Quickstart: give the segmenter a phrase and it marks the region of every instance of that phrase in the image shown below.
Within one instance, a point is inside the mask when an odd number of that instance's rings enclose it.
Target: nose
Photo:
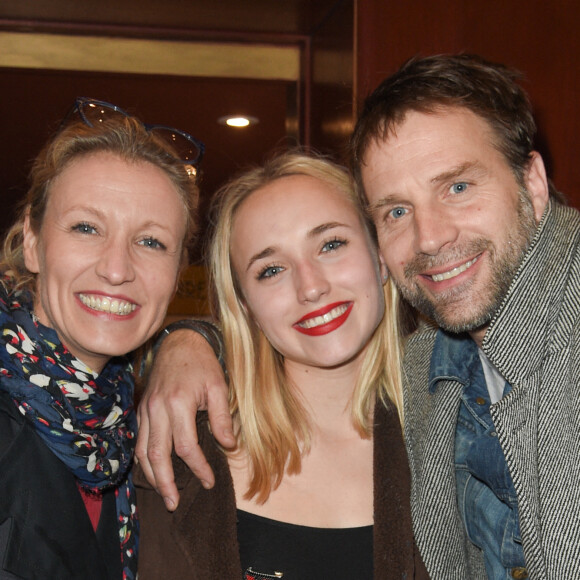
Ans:
[[[122,241],[123,240],[109,240],[102,248],[97,263],[96,272],[98,276],[105,280],[110,284],[116,286],[135,280],[135,271],[131,249],[132,248]]]
[[[294,277],[298,301],[301,303],[314,302],[318,301],[321,297],[328,293],[330,289],[330,283],[321,265],[306,261],[295,267]]]
[[[459,229],[457,223],[448,213],[433,205],[428,205],[427,207],[419,208],[415,208],[414,215],[414,234],[415,252],[430,255],[436,255],[447,245],[452,244],[457,240]]]

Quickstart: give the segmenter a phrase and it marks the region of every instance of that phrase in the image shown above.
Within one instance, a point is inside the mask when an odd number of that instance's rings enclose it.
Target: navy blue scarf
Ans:
[[[71,354],[58,338],[56,332],[33,319],[30,298],[26,292],[9,293],[0,282],[0,374],[0,389],[10,395],[20,411],[33,426],[46,445],[69,469],[84,489],[97,493],[111,488],[115,489],[124,579],[130,580],[136,577],[138,537],[138,523],[136,513],[136,497],[129,471],[132,463],[137,425],[133,401],[134,383],[131,366],[126,359],[112,359],[98,376]],[[7,286],[9,282],[5,277],[3,281]]]

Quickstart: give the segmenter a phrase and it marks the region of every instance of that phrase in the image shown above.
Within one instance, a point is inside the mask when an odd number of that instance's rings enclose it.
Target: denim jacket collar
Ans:
[[[432,395],[438,386],[438,382],[442,380],[449,380],[457,382],[465,386],[469,383],[470,372],[470,368],[478,354],[477,345],[467,333],[459,334],[452,334],[440,329],[438,329],[431,361],[429,376],[429,390]]]

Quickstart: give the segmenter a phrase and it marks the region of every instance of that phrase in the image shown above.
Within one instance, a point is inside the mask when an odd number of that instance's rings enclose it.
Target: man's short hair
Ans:
[[[367,148],[373,140],[385,140],[393,129],[404,120],[408,111],[434,112],[441,107],[463,107],[470,110],[487,121],[495,134],[496,147],[505,157],[521,186],[532,149],[536,128],[528,95],[516,81],[522,77],[520,73],[503,65],[489,62],[478,56],[465,54],[455,55],[439,55],[410,59],[394,74],[382,82],[366,100],[352,136],[350,145],[352,168],[360,191],[362,192],[361,168]]]

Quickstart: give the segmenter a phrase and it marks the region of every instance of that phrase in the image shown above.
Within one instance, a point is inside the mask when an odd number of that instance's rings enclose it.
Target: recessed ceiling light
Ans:
[[[232,127],[241,128],[256,124],[260,121],[255,117],[243,115],[229,115],[218,118],[218,123]]]

